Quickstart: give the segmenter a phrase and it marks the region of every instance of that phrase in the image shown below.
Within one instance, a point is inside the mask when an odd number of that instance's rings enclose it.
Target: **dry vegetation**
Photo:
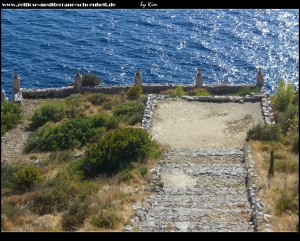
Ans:
[[[8,231],[83,231],[119,231],[128,224],[133,213],[132,204],[136,202],[143,202],[146,195],[144,192],[145,180],[151,174],[147,171],[154,167],[157,160],[163,151],[163,147],[155,143],[148,158],[145,162],[135,162],[113,175],[102,174],[92,178],[85,178],[79,167],[87,149],[87,145],[78,145],[72,148],[47,152],[35,151],[28,151],[19,157],[23,161],[14,164],[8,163],[2,163],[1,174],[1,231]],[[67,105],[65,116],[53,125],[57,125],[72,118],[93,116],[100,112],[105,113],[111,118],[115,118],[117,123],[113,128],[128,126],[139,127],[140,123],[136,116],[132,119],[132,115],[128,116],[121,114],[123,107],[128,109],[128,106],[138,106],[146,100],[142,96],[137,100],[131,100],[122,93],[118,95],[105,95],[93,94],[77,95],[67,99],[56,100],[55,102]],[[24,177],[24,181],[29,181],[29,186],[15,186],[13,179],[14,173],[19,173],[15,170],[21,170],[25,166],[31,166],[37,169],[42,176],[42,181],[36,184],[32,181],[30,176]],[[35,101],[38,106],[42,106],[46,101]],[[31,116],[27,115],[23,121],[29,122]],[[119,109],[117,115],[113,112]]]
[[[285,82],[281,80],[278,84],[275,93],[271,98],[273,110],[275,110],[274,115],[276,119],[276,125],[257,126],[248,131],[248,136],[253,152],[254,159],[259,178],[259,190],[258,195],[267,206],[267,212],[272,215],[270,221],[273,231],[299,231],[299,91],[294,91],[293,84]]]
[[[250,141],[253,152],[253,158],[254,158],[259,178],[259,189],[258,196],[263,202],[267,204],[267,211],[271,216],[270,221],[273,231],[299,231],[299,207],[298,203],[299,199],[299,155],[294,154],[289,151],[284,149],[283,147],[275,149],[275,168],[274,176],[270,179],[268,179],[268,171],[270,164],[270,153],[272,148],[271,144],[266,144],[259,141]]]

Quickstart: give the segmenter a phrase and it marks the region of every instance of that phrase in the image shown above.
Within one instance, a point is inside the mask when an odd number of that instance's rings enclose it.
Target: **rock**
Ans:
[[[125,226],[124,231],[126,232],[130,232],[134,229],[129,225],[126,225],[128,226]]]
[[[133,203],[132,207],[135,211],[136,210],[142,209],[141,203],[140,202],[138,202],[134,204]]]

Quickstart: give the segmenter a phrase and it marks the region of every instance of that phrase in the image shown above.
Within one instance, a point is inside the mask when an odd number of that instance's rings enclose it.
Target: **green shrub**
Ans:
[[[88,97],[88,101],[89,101],[94,105],[100,105],[105,102],[109,100],[108,99],[105,95],[100,93],[95,93],[97,94],[93,94]]]
[[[89,215],[90,211],[88,203],[83,203],[79,201],[74,201],[70,206],[68,210],[62,217],[62,226],[64,230],[68,231],[72,231],[78,229],[84,222],[88,215]]]
[[[297,106],[291,105],[284,111],[284,112],[279,114],[278,121],[279,125],[280,123],[281,128],[285,134],[291,127],[292,127],[294,118],[297,116],[299,117],[299,110]]]
[[[172,96],[176,96],[181,97],[184,95],[184,91],[182,86],[177,86],[172,94]]]
[[[249,86],[245,86],[236,94],[239,96],[253,95],[251,94],[254,93],[258,93],[262,90],[261,89],[260,87],[250,88]]]
[[[195,95],[196,96],[210,96],[211,95],[207,90],[203,88],[198,88],[200,89],[196,89],[197,91]]]
[[[116,129],[119,127],[119,121],[116,117],[112,116],[107,124],[107,130],[111,130]]]
[[[137,123],[141,123],[142,121],[143,115],[141,113],[137,113],[135,114],[128,119],[127,124],[132,126],[136,124]]]
[[[85,74],[83,75],[82,76],[82,86],[85,87],[93,87],[99,85],[102,81],[97,75],[91,74]]]
[[[148,168],[146,167],[142,167],[138,169],[138,173],[142,176],[145,176],[147,174],[148,170]]]
[[[124,122],[125,122],[128,124],[134,124],[138,122],[141,122],[143,115],[145,107],[145,104],[138,101],[136,102],[122,103],[122,104],[116,107],[113,111],[113,116]]]
[[[6,134],[7,130],[14,128],[20,121],[21,119],[21,109],[19,105],[18,104],[14,104],[13,102],[12,102],[5,101],[1,102],[1,137],[5,132]]]
[[[47,122],[50,121],[57,122],[61,120],[64,116],[65,112],[65,108],[63,104],[58,102],[50,101],[41,106],[39,109],[37,109],[31,118],[31,126],[35,129],[43,125]]]
[[[110,119],[108,115],[104,113],[100,113],[90,117],[79,117],[67,120],[55,126],[49,124],[39,128],[38,130],[29,137],[25,147],[25,152],[38,151],[53,151],[64,150],[75,147],[83,145],[90,141],[97,135],[103,133],[103,129],[99,128],[104,127],[109,124]]]
[[[294,98],[294,88],[293,83],[287,83],[286,85],[285,81],[281,80],[278,83],[274,96],[272,100],[272,105],[275,110],[282,112],[288,109],[292,103],[292,102]]]
[[[25,166],[19,170],[18,170],[12,174],[12,181],[16,189],[20,191],[24,191],[29,189],[41,182],[43,181],[42,175],[40,170],[33,166],[27,165]]]
[[[111,174],[115,173],[127,167],[132,162],[141,162],[145,160],[149,153],[151,141],[147,132],[147,131],[141,129],[135,128],[120,128],[115,130],[114,130],[107,133],[98,140],[98,142],[90,146],[86,152],[85,160],[82,168],[85,172],[87,176],[95,176],[102,173]]]
[[[142,86],[140,85],[135,85],[131,87],[126,91],[126,93],[127,97],[132,100],[136,100],[139,99],[139,98],[142,93]]]
[[[20,170],[21,170],[24,165],[18,164],[7,164],[2,166],[1,167],[1,188],[2,194],[7,191],[9,192],[13,190],[14,190],[13,175],[13,173],[15,173]]]
[[[39,143],[39,148],[41,151],[45,151],[64,150],[82,145],[88,142],[95,134],[95,125],[91,119],[92,118],[85,118],[80,117],[71,119],[64,122],[44,134],[43,138],[41,143]]]
[[[47,136],[49,132],[51,132],[55,127],[55,125],[51,122],[47,122],[47,123],[40,127],[34,132],[29,134],[29,136],[27,140],[24,148],[24,152],[26,153],[38,151],[40,150],[40,146],[42,142],[43,144],[44,138],[44,136]]]
[[[103,109],[106,110],[112,110],[113,105],[112,104],[111,102],[104,102],[102,105]]]
[[[110,119],[110,117],[105,113],[101,112],[97,114],[92,116],[93,117],[90,117],[92,122],[95,127],[101,127],[105,126],[109,123]]]
[[[279,141],[281,137],[280,127],[277,125],[259,124],[258,124],[252,128],[247,132],[247,136],[246,140],[248,141],[251,139],[255,140],[268,141]]]

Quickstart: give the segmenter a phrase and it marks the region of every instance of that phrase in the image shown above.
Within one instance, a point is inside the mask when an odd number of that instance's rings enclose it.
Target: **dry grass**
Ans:
[[[254,159],[259,179],[259,189],[258,196],[267,206],[267,212],[271,215],[270,222],[273,231],[278,231],[282,232],[291,231],[297,231],[297,224],[299,224],[299,204],[295,211],[288,210],[281,212],[279,211],[277,206],[280,200],[284,195],[289,198],[292,203],[298,203],[299,197],[299,156],[288,152],[284,147],[280,146],[275,149],[275,172],[273,178],[269,179],[267,178],[270,159],[270,152],[272,148],[272,144],[266,144],[259,141],[249,141],[253,151],[253,159]]]

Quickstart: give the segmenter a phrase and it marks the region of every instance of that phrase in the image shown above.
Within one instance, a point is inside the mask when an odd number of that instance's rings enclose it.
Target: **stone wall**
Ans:
[[[119,85],[117,86],[107,86],[87,87],[83,87],[79,89],[75,88],[72,86],[57,88],[33,89],[28,89],[22,88],[21,90],[23,98],[28,99],[35,99],[42,98],[40,99],[51,98],[63,98],[76,93],[92,92],[93,93],[116,94],[122,91],[127,91],[132,85]],[[236,92],[247,86],[251,89],[255,88],[255,85],[212,85],[210,86],[204,86],[211,94],[216,95],[222,95],[231,94]],[[143,94],[158,94],[162,91],[170,89],[174,89],[179,85],[171,84],[160,85],[156,84],[143,84]],[[195,85],[183,85],[184,91],[189,91],[193,89]]]
[[[252,151],[249,144],[245,143],[244,153],[245,155],[245,166],[247,173],[246,179],[246,183],[248,195],[248,199],[252,209],[252,221],[254,225],[255,231],[264,231],[262,232],[272,231],[269,222],[268,218],[272,217],[266,211],[266,206],[259,198],[257,194],[259,190],[258,191],[259,180],[260,180],[257,174],[255,165],[254,161],[252,157]]]

